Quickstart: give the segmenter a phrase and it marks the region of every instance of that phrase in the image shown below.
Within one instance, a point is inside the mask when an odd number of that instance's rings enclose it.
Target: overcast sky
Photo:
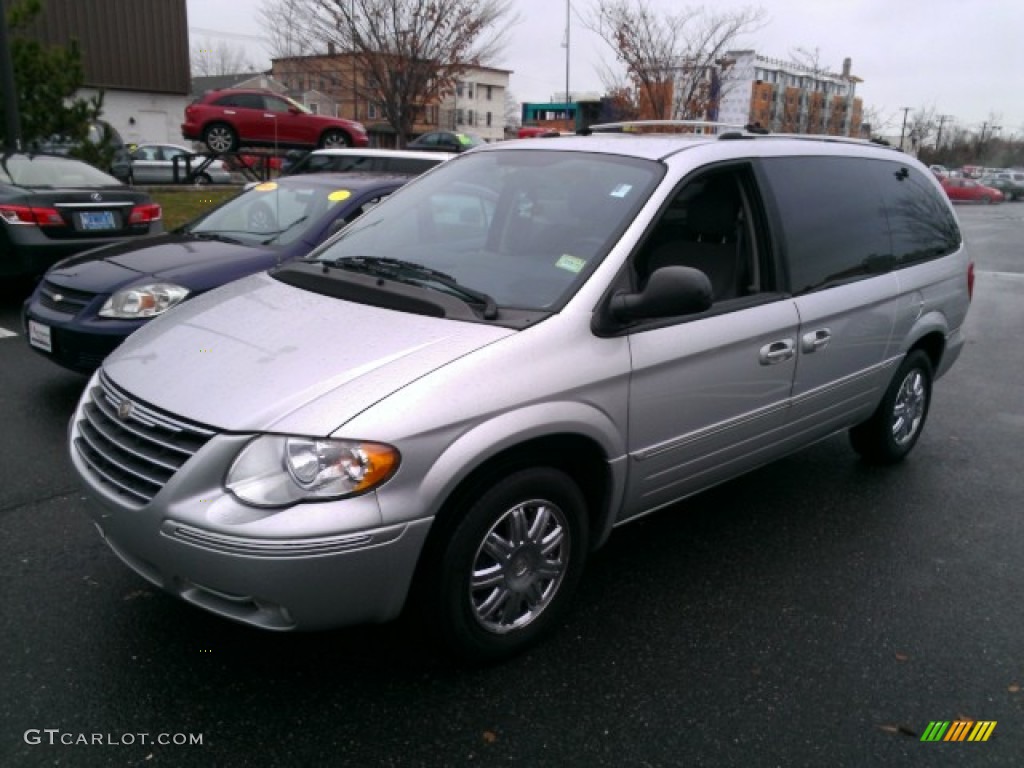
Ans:
[[[760,30],[737,41],[736,48],[752,48],[762,55],[785,60],[794,48],[819,49],[821,63],[838,71],[845,57],[852,58],[852,73],[861,78],[857,93],[888,127],[887,133],[899,134],[905,106],[915,111],[934,107],[937,113],[951,115],[958,125],[975,130],[994,120],[1003,137],[1024,135],[1024,0],[763,0],[759,2],[719,0],[705,5],[718,11],[751,7],[764,9],[765,23]],[[566,50],[562,45],[567,7],[563,0],[514,0],[521,21],[509,29],[504,58],[494,64],[513,71],[509,86],[518,101],[545,101],[565,90]],[[264,0],[187,0],[192,41],[208,40],[246,49],[255,65],[269,67],[264,34],[255,11]],[[598,69],[602,61],[614,63],[614,55],[603,41],[585,28],[580,18],[587,16],[593,0],[572,0],[569,73],[571,91],[603,91]],[[701,3],[681,3],[676,0],[648,0],[653,8],[700,7]]]

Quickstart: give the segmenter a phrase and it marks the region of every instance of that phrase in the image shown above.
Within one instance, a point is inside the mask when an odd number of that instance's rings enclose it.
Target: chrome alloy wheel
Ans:
[[[523,628],[535,620],[551,602],[557,592],[565,574],[570,555],[569,527],[565,513],[556,505],[546,500],[529,500],[521,503],[505,512],[489,530],[474,555],[469,590],[473,616],[484,629],[499,635]]]
[[[234,145],[234,135],[229,127],[221,125],[216,125],[210,127],[207,131],[205,140],[208,147],[213,153],[223,153],[231,151]]]
[[[927,388],[924,375],[918,368],[911,369],[901,384],[894,403],[891,426],[893,439],[897,445],[903,446],[913,439],[921,425],[924,416],[927,403]]]

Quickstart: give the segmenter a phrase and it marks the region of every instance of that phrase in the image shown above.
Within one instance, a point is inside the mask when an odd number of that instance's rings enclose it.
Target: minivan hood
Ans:
[[[177,416],[225,431],[328,435],[351,418],[403,386],[472,351],[516,332],[506,328],[418,315],[330,298],[287,285],[263,273],[221,287],[183,304],[132,334],[103,364],[104,373],[131,396]]]

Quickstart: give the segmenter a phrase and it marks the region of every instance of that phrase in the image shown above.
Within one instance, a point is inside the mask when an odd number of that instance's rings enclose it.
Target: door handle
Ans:
[[[826,348],[831,340],[831,332],[829,328],[823,328],[803,335],[801,341],[801,350],[806,353],[811,353]]]
[[[770,343],[762,347],[759,352],[759,360],[761,365],[772,365],[781,363],[795,356],[795,346],[792,339],[785,339]]]

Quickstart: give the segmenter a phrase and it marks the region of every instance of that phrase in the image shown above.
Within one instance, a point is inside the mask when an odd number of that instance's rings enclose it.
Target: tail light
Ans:
[[[9,224],[26,225],[33,225],[42,227],[51,226],[64,226],[65,222],[58,211],[53,208],[35,207],[11,205],[0,205],[0,217]]]
[[[969,300],[973,300],[973,293],[975,281],[975,266],[973,261],[969,263],[967,273],[967,283]]]
[[[129,218],[129,224],[139,224],[148,223],[160,220],[162,216],[161,205],[154,203],[137,205],[133,208]]]

